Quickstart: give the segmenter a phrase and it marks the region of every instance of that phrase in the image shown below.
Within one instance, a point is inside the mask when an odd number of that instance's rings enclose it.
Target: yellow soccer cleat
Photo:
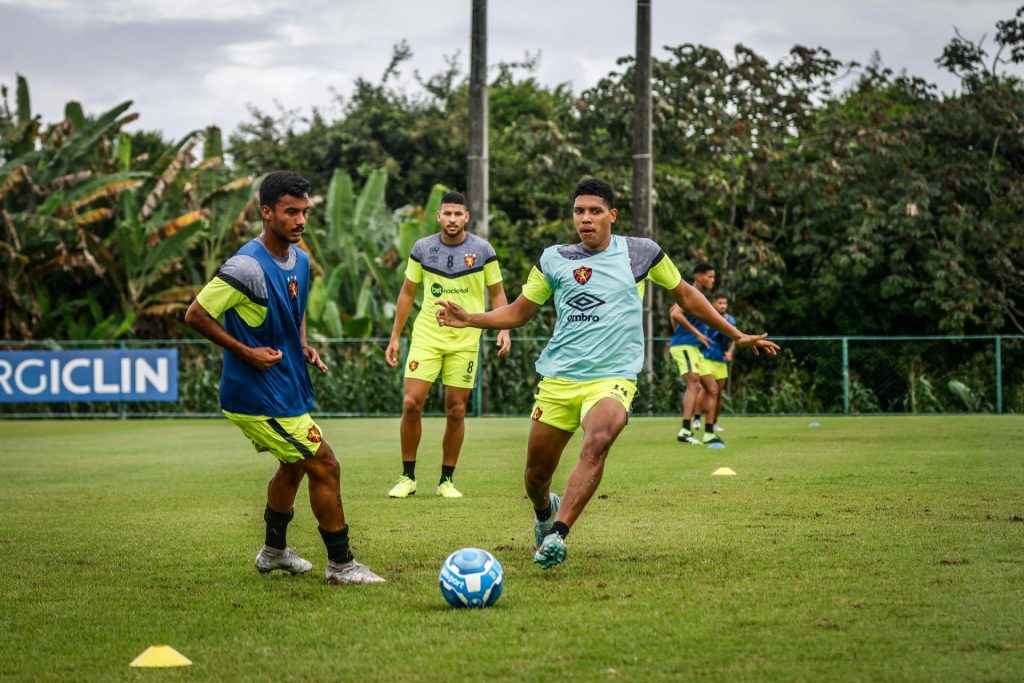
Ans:
[[[450,498],[459,498],[463,497],[463,494],[457,490],[450,478],[446,478],[436,487],[436,494],[441,497]]]
[[[406,498],[416,493],[417,485],[415,480],[408,477],[409,476],[402,475],[388,493],[388,496],[392,498]]]

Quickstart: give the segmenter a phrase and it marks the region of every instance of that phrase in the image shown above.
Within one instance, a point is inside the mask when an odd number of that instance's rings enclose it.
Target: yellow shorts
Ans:
[[[711,369],[706,365],[708,361],[704,357],[700,349],[696,346],[684,345],[679,345],[675,346],[670,346],[670,354],[677,364],[681,376],[690,373],[694,373],[700,376],[712,374]]]
[[[412,344],[407,355],[405,367],[405,378],[411,378],[433,383],[441,373],[443,385],[461,388],[473,388],[477,374],[478,356],[477,350],[448,351],[425,345]]]
[[[227,418],[242,430],[244,435],[250,439],[258,452],[271,452],[280,462],[293,463],[315,456],[323,439],[321,431],[308,413],[299,416],[274,418],[233,413],[226,411],[222,411]]]
[[[705,363],[706,363],[714,380],[718,381],[727,379],[729,375],[729,368],[728,364],[724,362],[705,359]]]
[[[612,398],[619,402],[628,414],[637,391],[636,382],[632,380],[620,379],[607,379],[583,382],[553,378],[543,378],[539,385],[531,417],[532,419],[564,431],[573,432],[577,429],[589,410],[601,399]]]

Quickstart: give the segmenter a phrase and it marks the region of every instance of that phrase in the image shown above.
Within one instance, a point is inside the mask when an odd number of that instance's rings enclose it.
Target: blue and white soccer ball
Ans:
[[[495,557],[487,551],[476,548],[464,548],[454,552],[444,561],[440,572],[439,583],[442,594],[447,602],[454,607],[487,607],[493,605],[501,595],[504,585],[504,573],[501,565]]]

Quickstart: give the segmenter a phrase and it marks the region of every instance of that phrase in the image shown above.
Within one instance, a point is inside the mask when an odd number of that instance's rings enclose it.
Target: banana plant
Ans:
[[[394,212],[388,210],[384,200],[387,183],[387,170],[378,169],[370,173],[358,196],[354,195],[352,179],[340,169],[335,171],[329,184],[326,199],[324,229],[307,231],[305,239],[313,260],[314,277],[311,288],[306,321],[314,336],[362,338],[389,333],[395,303],[403,281],[405,262],[415,241],[436,228],[435,215],[445,188],[438,186],[432,191],[425,208],[406,207]]]

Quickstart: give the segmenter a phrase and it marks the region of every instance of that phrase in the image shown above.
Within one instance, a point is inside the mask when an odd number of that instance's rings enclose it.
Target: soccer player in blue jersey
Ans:
[[[265,544],[254,560],[260,574],[280,569],[297,575],[311,570],[312,564],[295,553],[286,543],[287,526],[293,517],[293,503],[302,478],[308,477],[309,500],[327,550],[326,581],[332,584],[365,584],[385,581],[353,558],[341,499],[339,462],[309,412],[313,407],[312,387],[306,366],[312,365],[325,374],[328,370],[315,349],[306,343],[305,313],[310,281],[310,261],[306,253],[295,246],[303,237],[310,204],[308,182],[292,172],[277,172],[268,174],[258,189],[263,228],[261,235],[243,246],[226,262],[189,307],[184,320],[199,333],[225,349],[219,397],[224,414],[252,441],[257,451],[270,451],[280,462],[267,487]]]
[[[736,344],[716,330],[710,330],[708,336],[711,343],[702,350],[705,361],[713,379],[717,386],[717,401],[714,412],[715,419],[713,423],[705,425],[705,434],[722,431],[720,423],[721,411],[726,382],[729,376],[729,364],[732,360]],[[712,304],[716,311],[730,324],[735,326],[736,322],[734,317],[728,313],[728,298],[726,294],[720,292],[711,297]]]
[[[445,387],[446,426],[442,442],[442,468],[435,494],[447,498],[460,498],[463,494],[454,486],[453,477],[464,438],[466,405],[478,371],[479,329],[438,328],[433,313],[434,305],[426,305],[427,314],[416,316],[405,366],[403,409],[400,427],[402,474],[387,495],[392,498],[406,498],[417,493],[415,469],[422,429],[421,414],[430,390],[439,374]],[[443,296],[474,312],[485,310],[485,294],[489,294],[493,307],[507,304],[496,252],[486,240],[464,230],[469,218],[465,196],[458,192],[448,192],[442,198],[436,217],[443,228],[440,232],[418,240],[411,250],[402,289],[398,296],[392,334],[385,352],[386,362],[394,368],[399,364],[399,338],[411,313],[421,282],[429,302]],[[497,334],[498,356],[506,355],[511,347],[507,330]]]
[[[764,335],[746,335],[720,317],[702,294],[683,281],[677,269],[655,241],[611,234],[617,215],[612,187],[602,179],[586,178],[573,191],[573,216],[580,243],[551,246],[542,253],[519,297],[512,303],[485,313],[470,313],[452,301],[439,301],[436,316],[440,326],[508,329],[523,326],[547,300],[553,298],[557,317],[554,334],[536,362],[536,371],[542,376],[532,413],[525,472],[526,492],[534,507],[535,562],[547,570],[565,561],[565,538],[599,485],[610,448],[626,424],[636,389],[636,378],[644,359],[644,334],[642,322],[642,297],[647,279],[670,290],[677,303],[742,346],[774,355],[779,347]],[[549,489],[563,450],[576,429],[582,425],[584,436],[580,456],[568,479],[562,498]]]
[[[704,445],[722,441],[714,432],[713,427],[716,417],[714,409],[718,402],[717,387],[709,367],[704,358],[703,350],[712,345],[709,335],[712,330],[698,318],[683,309],[677,304],[673,304],[668,313],[675,328],[670,343],[670,352],[686,385],[682,401],[682,426],[677,435],[677,441],[694,445],[702,445],[694,434],[693,415],[700,412],[698,400],[702,400],[706,425]],[[694,288],[702,292],[708,292],[713,288],[716,274],[713,266],[707,263],[698,263],[694,269]],[[706,423],[712,424],[710,430]]]

